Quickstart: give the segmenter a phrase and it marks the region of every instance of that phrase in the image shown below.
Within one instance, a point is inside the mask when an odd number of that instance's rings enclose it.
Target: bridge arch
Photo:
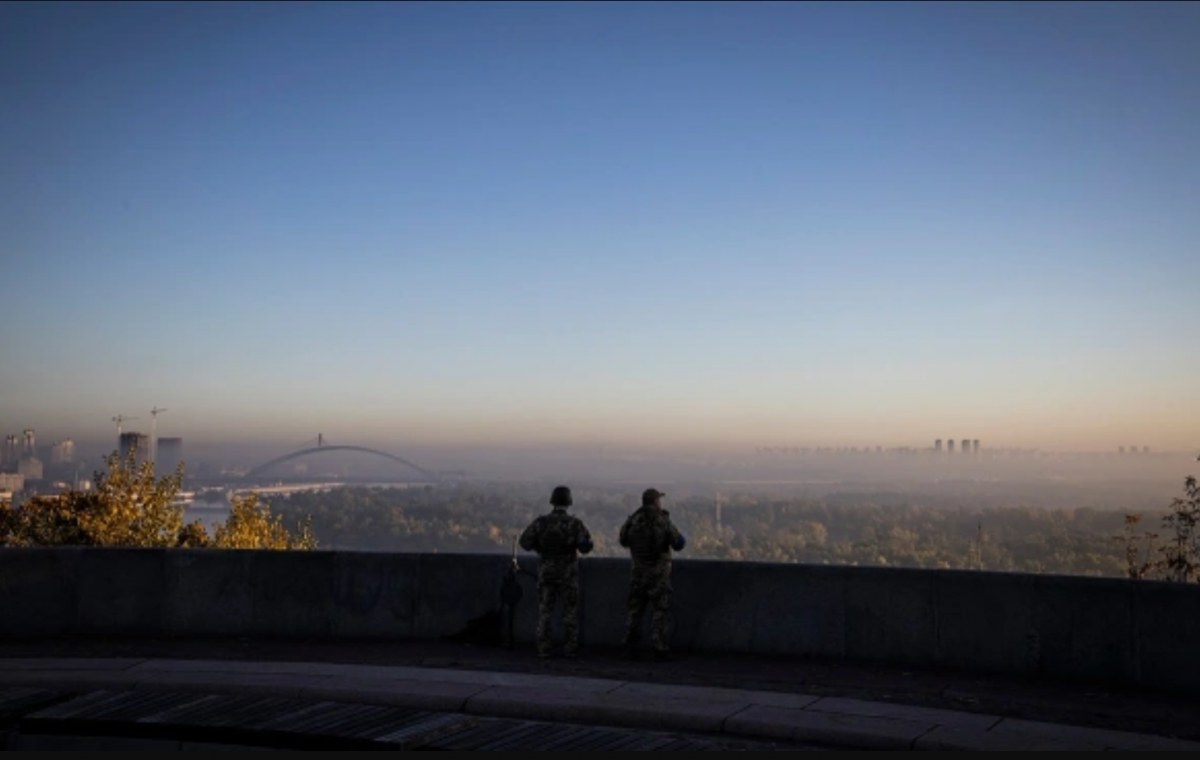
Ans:
[[[439,476],[432,472],[396,455],[367,447],[348,445],[322,445],[316,447],[308,448],[285,455],[258,466],[249,471],[242,479],[248,481],[260,476],[271,468],[295,459],[317,453],[340,451],[350,451],[369,454],[396,462],[404,465],[435,481],[440,480]]]

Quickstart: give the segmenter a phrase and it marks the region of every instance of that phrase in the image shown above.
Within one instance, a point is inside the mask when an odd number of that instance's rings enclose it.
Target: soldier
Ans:
[[[671,577],[671,551],[682,551],[687,541],[671,521],[668,511],[662,508],[663,493],[651,488],[642,493],[642,507],[629,516],[621,529],[619,539],[620,545],[629,549],[633,562],[628,602],[628,613],[623,644],[628,657],[637,658],[637,645],[641,637],[641,627],[646,607],[651,606],[652,641],[655,659],[670,660],[667,627],[672,592]]]
[[[536,633],[538,656],[544,659],[550,657],[552,616],[559,598],[563,603],[563,620],[565,637],[564,654],[570,658],[578,657],[578,604],[579,598],[578,575],[578,555],[592,552],[593,542],[588,530],[581,520],[568,514],[566,510],[573,502],[570,490],[567,486],[554,487],[550,500],[553,510],[548,514],[539,516],[525,530],[518,541],[523,550],[537,552],[539,556],[538,588],[539,592],[539,615]]]

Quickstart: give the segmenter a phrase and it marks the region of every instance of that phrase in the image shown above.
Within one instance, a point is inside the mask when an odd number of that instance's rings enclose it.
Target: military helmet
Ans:
[[[569,488],[565,486],[556,486],[553,490],[550,500],[550,504],[554,506],[570,506],[573,502],[571,492]]]

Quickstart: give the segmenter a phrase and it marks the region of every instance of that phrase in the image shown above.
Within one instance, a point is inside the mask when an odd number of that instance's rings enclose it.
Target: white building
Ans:
[[[73,463],[75,456],[75,445],[71,439],[67,439],[56,443],[51,446],[50,455],[50,462],[54,464]]]
[[[25,476],[21,474],[5,473],[0,473],[0,490],[6,491],[12,493],[18,493],[24,490]]]

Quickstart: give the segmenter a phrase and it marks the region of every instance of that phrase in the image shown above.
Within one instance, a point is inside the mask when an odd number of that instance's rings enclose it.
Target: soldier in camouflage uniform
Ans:
[[[561,598],[563,605],[563,622],[565,633],[564,654],[568,657],[577,657],[579,648],[578,629],[578,555],[592,552],[593,542],[589,531],[580,519],[568,514],[566,510],[573,502],[570,489],[565,486],[558,486],[553,490],[550,500],[554,510],[535,519],[520,536],[519,543],[523,550],[538,552],[540,560],[538,578],[539,600],[539,615],[536,633],[537,650],[540,657],[549,658],[551,651],[552,617],[557,603]]]
[[[642,506],[627,519],[621,529],[619,539],[620,545],[629,549],[633,561],[624,644],[627,656],[636,657],[643,619],[647,606],[651,607],[652,642],[656,659],[669,659],[669,644],[667,628],[672,591],[671,576],[671,551],[682,551],[687,541],[670,519],[669,513],[661,504],[664,494],[652,488],[643,493]]]

